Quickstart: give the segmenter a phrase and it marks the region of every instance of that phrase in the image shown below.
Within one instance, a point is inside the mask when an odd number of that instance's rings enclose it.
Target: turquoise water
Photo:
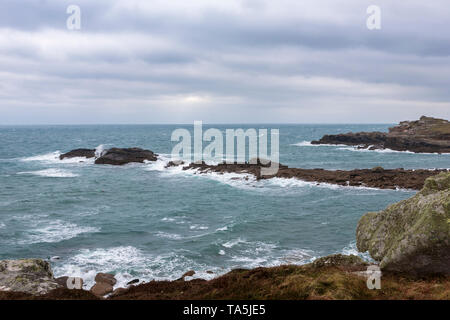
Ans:
[[[142,280],[161,279],[175,279],[191,268],[197,272],[195,277],[210,278],[238,267],[270,266],[288,263],[306,263],[317,257],[333,253],[355,253],[355,228],[358,220],[365,212],[383,209],[389,204],[410,197],[415,192],[350,188],[306,183],[296,180],[272,179],[267,181],[235,180],[233,175],[198,175],[175,168],[163,169],[173,146],[170,137],[173,130],[184,127],[191,130],[190,126],[155,125],[141,126],[48,126],[0,127],[0,259],[31,257],[61,257],[51,264],[56,275],[82,275],[89,287],[96,272],[112,272],[117,274],[120,286],[134,277]],[[278,128],[280,132],[280,162],[293,167],[338,169],[371,168],[377,166],[388,168],[450,168],[450,155],[418,154],[399,152],[358,151],[350,147],[334,146],[310,146],[308,142],[323,135],[351,131],[387,131],[388,125],[252,125],[256,128]],[[140,146],[161,154],[163,159],[155,163],[130,165],[119,167],[94,165],[91,161],[78,159],[63,161],[58,160],[59,153],[82,147],[94,148],[100,145],[123,147]],[[229,128],[247,128],[251,126],[216,126],[222,130]]]

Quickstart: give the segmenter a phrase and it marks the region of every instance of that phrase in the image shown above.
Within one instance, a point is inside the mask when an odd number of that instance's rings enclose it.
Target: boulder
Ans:
[[[130,281],[126,284],[128,286],[136,284],[140,282],[140,280],[138,279],[134,279]]]
[[[41,259],[23,259],[19,260],[0,260],[0,291],[8,291],[23,292],[35,295],[40,295],[45,294],[52,290],[61,287],[54,278],[49,262]]]
[[[113,286],[107,283],[103,282],[99,282],[95,284],[90,290],[94,295],[99,296],[104,296],[112,292],[113,292]]]
[[[142,163],[145,161],[156,161],[158,156],[151,151],[138,148],[112,148],[105,151],[102,156],[95,160],[95,164],[123,165],[134,162],[135,163]]]
[[[117,282],[113,274],[103,273],[98,273],[95,278],[96,283],[105,283],[111,285],[109,286],[114,286]]]
[[[428,177],[421,191],[411,198],[392,205],[383,211],[367,213],[359,220],[356,232],[358,250],[363,252],[368,251],[373,259],[380,262],[380,267],[384,270],[406,273],[418,276],[436,274],[450,275],[450,172],[444,172],[436,176]]]
[[[77,149],[73,150],[64,154],[60,155],[60,160],[62,160],[66,158],[85,157],[86,158],[94,158],[95,156],[95,149]]]

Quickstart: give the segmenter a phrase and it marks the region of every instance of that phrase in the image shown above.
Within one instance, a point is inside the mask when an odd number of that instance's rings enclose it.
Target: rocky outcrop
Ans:
[[[125,149],[117,148],[111,148],[105,152],[102,156],[96,159],[95,162],[97,164],[122,165],[134,162],[135,163],[142,163],[145,161],[156,161],[158,156],[151,151],[138,148],[123,148]]]
[[[158,155],[149,150],[145,150],[140,148],[111,148],[102,152],[100,156],[95,159],[95,164],[123,165],[130,163],[142,163],[145,161],[156,161]],[[60,159],[79,157],[94,158],[96,155],[94,149],[76,149],[64,154],[60,155]]]
[[[59,156],[60,160],[62,160],[66,158],[74,158],[78,157],[93,158],[95,157],[95,149],[76,149],[66,153]]]
[[[52,290],[61,287],[55,280],[49,263],[46,261],[39,259],[23,259],[21,260],[4,260],[0,261],[0,291],[8,291],[28,293],[32,295],[40,295],[45,294]]]
[[[375,260],[380,261],[380,267],[385,270],[402,272],[417,275],[440,274],[450,275],[450,173],[442,173],[436,176],[428,178],[422,190],[411,198],[392,205],[380,212],[374,212],[368,213],[361,218],[358,224],[356,234],[358,250],[363,252],[368,251]]]
[[[426,178],[448,170],[415,170],[393,169],[384,169],[381,167],[376,167],[372,169],[340,170],[308,169],[293,168],[280,164],[278,172],[274,175],[268,176],[261,175],[261,164],[252,164],[248,163],[240,164],[228,164],[224,163],[216,165],[208,165],[204,163],[193,163],[183,167],[183,170],[196,169],[198,173],[202,173],[215,172],[220,174],[227,173],[237,173],[250,174],[254,176],[258,179],[268,179],[276,177],[281,178],[296,178],[303,181],[311,182],[335,184],[344,186],[369,187],[385,189],[394,189],[398,188],[418,190],[422,188]]]
[[[367,132],[349,133],[333,135],[325,135],[320,140],[310,142],[313,144],[341,144],[360,147],[373,150],[378,149],[390,149],[398,151],[410,151],[418,153],[450,153],[450,122],[446,120],[423,116],[418,121],[406,121],[402,122],[397,126],[389,128],[389,132]]]
[[[98,273],[95,278],[96,283],[95,284],[90,290],[94,295],[101,297],[113,292],[114,288],[113,287],[116,283],[117,281],[114,276],[113,274],[102,273]]]

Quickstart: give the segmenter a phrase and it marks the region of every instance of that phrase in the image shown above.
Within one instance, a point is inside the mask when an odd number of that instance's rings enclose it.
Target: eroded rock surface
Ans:
[[[23,259],[19,260],[0,260],[0,291],[6,291],[23,292],[35,295],[43,295],[54,289],[61,287],[55,280],[49,263],[41,259]]]
[[[261,164],[251,164],[247,163],[241,164],[228,164],[224,163],[216,165],[210,165],[203,163],[192,163],[187,166],[183,166],[183,170],[196,169],[198,173],[204,173],[213,172],[221,174],[226,173],[247,173],[252,175],[259,179],[268,179],[276,177],[281,178],[296,178],[303,181],[334,184],[344,186],[369,187],[385,189],[394,189],[398,188],[420,190],[423,186],[426,178],[448,170],[422,170],[384,169],[381,167],[376,167],[372,169],[338,170],[310,169],[292,168],[279,164],[279,171],[274,175],[261,175]]]
[[[441,274],[450,275],[450,173],[446,172],[427,179],[424,187],[421,191],[411,198],[392,205],[383,211],[367,213],[360,220],[358,224],[356,234],[358,250],[363,252],[368,251],[373,258],[380,262],[380,267],[385,270],[409,273],[415,275]]]

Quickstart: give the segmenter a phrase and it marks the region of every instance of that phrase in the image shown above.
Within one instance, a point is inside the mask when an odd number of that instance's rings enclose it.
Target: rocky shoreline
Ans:
[[[423,116],[418,121],[403,121],[398,125],[389,129],[389,133],[381,132],[359,132],[355,133],[351,132],[343,134],[331,135],[325,135],[319,140],[310,143],[317,145],[323,144],[346,145],[372,150],[383,149],[389,149],[397,151],[408,151],[418,153],[450,153],[450,122],[446,120]]]
[[[370,169],[340,170],[310,169],[291,168],[280,164],[278,172],[274,175],[266,176],[261,175],[261,168],[264,165],[260,164],[252,164],[248,163],[242,164],[228,164],[224,163],[216,165],[210,165],[203,163],[192,163],[183,167],[183,170],[195,169],[199,174],[205,174],[209,172],[213,172],[221,174],[226,173],[231,173],[250,174],[259,179],[283,178],[286,179],[294,178],[308,182],[333,184],[342,186],[365,187],[384,189],[404,189],[419,190],[423,187],[424,183],[427,178],[442,172],[448,172],[447,169],[428,170],[422,169],[411,170],[399,169],[385,169],[381,167],[377,167]],[[178,165],[172,162],[167,165],[171,166]]]
[[[153,281],[136,285],[140,280],[134,280],[128,283],[128,287],[113,290],[116,280],[113,274],[98,273],[95,279],[96,283],[89,291],[81,290],[83,279],[64,277],[54,279],[49,262],[40,259],[6,260],[0,261],[0,299],[105,299],[220,299],[420,299],[450,299],[450,172],[444,172],[427,179],[421,191],[411,198],[392,205],[380,212],[368,213],[360,219],[356,232],[357,247],[362,252],[367,251],[381,268],[383,287],[379,290],[369,290],[366,285],[368,263],[355,256],[333,255],[320,258],[309,264],[300,266],[290,265],[268,268],[256,268],[251,270],[237,269],[217,278],[208,281],[200,279],[186,280],[196,273],[192,269],[175,281]]]

